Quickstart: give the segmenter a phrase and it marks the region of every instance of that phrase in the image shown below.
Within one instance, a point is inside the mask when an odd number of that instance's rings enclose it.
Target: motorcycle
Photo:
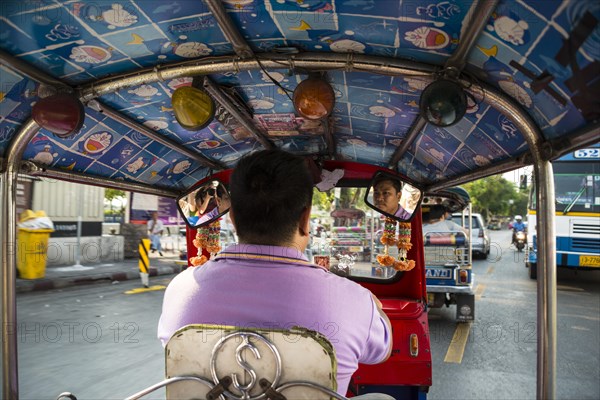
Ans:
[[[523,231],[515,231],[513,241],[513,243],[516,247],[519,252],[523,250],[525,246],[527,239],[526,233]]]

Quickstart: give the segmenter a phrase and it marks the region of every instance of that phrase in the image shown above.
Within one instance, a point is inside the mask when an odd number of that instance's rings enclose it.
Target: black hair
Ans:
[[[206,189],[204,188],[203,188],[199,190],[195,193],[194,199],[196,202],[201,201],[203,197],[204,197],[206,193]]]
[[[310,208],[312,201],[313,181],[305,160],[301,157],[277,149],[259,151],[243,157],[236,166],[231,176],[230,182],[231,204],[237,233],[241,241],[247,243],[269,245],[283,245],[289,242],[298,228],[301,214],[306,207]]]
[[[373,184],[373,187],[375,187],[381,183],[385,181],[389,181],[396,190],[398,193],[402,191],[402,186],[401,182],[397,179],[384,175],[379,175],[375,180]]]
[[[438,204],[434,204],[436,205],[431,205],[429,211],[428,215],[429,221],[436,221],[440,219],[444,216],[447,211],[445,206]]]
[[[203,187],[203,188],[197,191],[194,196],[194,200],[197,202],[203,200],[210,190],[214,190],[214,188],[212,187]],[[225,190],[222,185],[223,184],[219,184],[216,188],[216,193],[218,197],[222,198],[225,193]]]

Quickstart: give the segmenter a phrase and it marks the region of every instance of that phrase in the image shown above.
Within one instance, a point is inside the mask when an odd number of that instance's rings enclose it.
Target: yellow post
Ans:
[[[140,272],[140,276],[142,281],[143,286],[147,288],[149,287],[149,268],[150,266],[149,259],[150,239],[141,239],[139,246],[139,261],[138,263]]]

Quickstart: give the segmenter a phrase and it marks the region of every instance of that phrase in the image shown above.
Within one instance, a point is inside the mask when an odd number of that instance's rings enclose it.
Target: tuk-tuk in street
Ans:
[[[470,228],[472,224],[457,224],[447,219],[447,214],[462,213],[462,219],[472,219],[470,197],[467,191],[460,187],[452,187],[425,196],[422,205],[422,212],[424,224],[423,228],[424,260],[426,268],[426,276],[428,297],[427,302],[429,307],[438,308],[444,306],[456,305],[456,321],[473,321],[475,317],[475,277],[472,271],[471,233]],[[433,210],[438,209],[442,213],[442,220],[431,221]]]
[[[600,6],[594,1],[483,0],[415,1],[285,0],[116,0],[110,1],[10,0],[0,3],[0,197],[2,348],[2,399],[19,399],[19,383],[16,299],[17,183],[20,176],[62,180],[176,199],[187,222],[189,267],[197,268],[220,252],[217,247],[198,238],[219,237],[218,221],[229,209],[216,207],[209,219],[191,213],[184,200],[209,193],[227,198],[230,175],[243,156],[265,149],[280,149],[304,157],[315,177],[315,191],[352,190],[362,211],[378,215],[362,220],[366,226],[345,227],[320,236],[344,242],[344,253],[316,254],[314,262],[363,286],[379,298],[394,330],[392,356],[382,364],[360,365],[350,381],[348,396],[377,392],[399,398],[424,399],[433,382],[428,311],[427,273],[447,267],[428,265],[426,251],[433,238],[423,235],[424,197],[470,181],[532,165],[536,184],[537,366],[537,398],[555,398],[557,329],[554,180],[551,161],[598,142],[600,109]],[[200,339],[216,327],[192,325],[177,333],[182,340],[167,345],[164,382],[136,382],[131,391],[135,399],[166,385],[168,398],[209,398],[344,398],[336,389],[335,356],[325,328],[289,327],[267,330],[226,327],[219,331],[220,342]],[[375,183],[383,177],[396,181],[403,194],[398,203],[406,212],[400,215],[383,210],[374,199]],[[466,256],[447,270],[458,274],[457,286],[472,287],[469,253],[455,247],[455,253]],[[253,372],[240,354],[269,354],[263,370]],[[230,354],[228,366],[217,368],[216,355]],[[382,247],[371,243],[383,226]],[[237,348],[226,341],[231,338],[242,344]],[[303,339],[291,344],[290,335]]]

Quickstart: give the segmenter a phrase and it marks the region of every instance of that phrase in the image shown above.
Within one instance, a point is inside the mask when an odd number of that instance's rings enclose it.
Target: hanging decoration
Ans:
[[[376,257],[379,264],[386,267],[391,267],[398,271],[411,271],[415,266],[415,261],[407,259],[407,252],[412,248],[411,239],[411,224],[408,222],[400,222],[398,237],[395,236],[397,223],[394,219],[386,218],[385,220],[384,231],[380,240],[383,245],[384,243],[384,254]],[[396,245],[398,249],[398,257],[397,259],[390,255],[389,254],[389,247],[394,245]]]
[[[190,258],[190,263],[195,267],[200,266],[207,262],[208,258],[201,253],[203,249],[210,253],[210,258],[214,258],[221,249],[219,242],[220,238],[220,223],[218,220],[210,224],[199,228],[198,227],[196,237],[193,241],[194,246],[198,249],[198,256]]]
[[[412,246],[411,241],[411,222],[400,222],[399,225],[399,231],[397,243],[398,251],[398,260],[394,264],[394,269],[402,271],[408,271],[412,270],[415,266],[415,260],[408,260],[407,255]]]

